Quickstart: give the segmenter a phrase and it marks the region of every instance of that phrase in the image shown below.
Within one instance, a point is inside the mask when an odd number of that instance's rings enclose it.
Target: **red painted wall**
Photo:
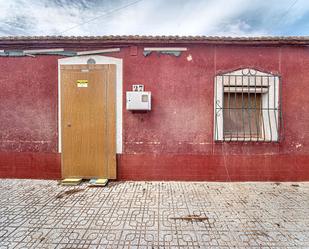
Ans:
[[[57,152],[58,131],[57,130],[57,103],[58,99],[57,94],[57,57],[53,56],[38,56],[34,58],[30,57],[0,57],[0,88],[0,119],[0,177],[7,177],[30,178],[57,178],[61,177],[60,168],[60,156]]]
[[[235,45],[187,45],[188,50],[179,57],[154,53],[146,57],[142,56],[143,46],[138,47],[137,55],[132,55],[130,48],[123,48],[120,53],[111,56],[123,58],[123,66],[124,92],[131,89],[131,85],[135,83],[144,84],[146,90],[152,91],[152,111],[148,113],[132,113],[125,110],[125,94],[123,117],[123,154],[118,155],[118,179],[145,180],[216,180],[220,181],[251,180],[309,180],[309,117],[309,84],[309,49],[301,46],[270,47]],[[0,177],[60,178],[60,156],[57,152],[57,71],[57,56],[38,56],[36,57],[0,58],[0,84],[1,88],[0,97],[1,118],[0,125]],[[229,71],[243,67],[259,68],[264,71],[280,73],[282,80],[282,106],[284,122],[284,137],[280,143],[243,142],[225,143],[214,143],[213,138],[213,96],[214,76],[221,71]],[[190,54],[193,60],[186,60]]]

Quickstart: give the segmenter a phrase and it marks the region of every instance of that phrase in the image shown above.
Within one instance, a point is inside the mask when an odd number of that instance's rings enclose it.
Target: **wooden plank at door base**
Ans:
[[[115,132],[116,126],[115,112],[116,98],[116,69],[115,65],[68,65],[66,66],[61,66],[61,117],[62,139],[62,177],[81,178],[86,179],[99,178],[116,179],[116,136]],[[77,86],[82,81],[82,87]]]
[[[79,185],[81,183],[82,179],[80,178],[65,178],[67,179],[63,179],[61,182],[61,185],[74,186]]]
[[[108,181],[108,179],[91,179],[89,182],[90,185],[88,186],[93,187],[102,187],[107,185]]]

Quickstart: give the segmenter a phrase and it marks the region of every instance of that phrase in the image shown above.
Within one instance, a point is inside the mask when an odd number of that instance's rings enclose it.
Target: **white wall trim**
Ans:
[[[41,53],[56,52],[62,52],[65,50],[62,48],[58,48],[54,49],[39,49],[27,50],[23,50],[24,53],[31,53],[29,54]]]
[[[145,46],[144,51],[187,51],[187,48],[185,47],[146,47]]]
[[[111,57],[102,56],[96,55],[91,56],[80,56],[64,58],[58,60],[58,152],[61,153],[62,144],[61,137],[62,137],[61,130],[61,73],[60,66],[63,65],[87,64],[88,59],[93,58],[96,62],[96,64],[116,64],[116,153],[122,153],[122,119],[123,106],[122,102],[123,102],[122,98],[123,80],[122,74],[123,70],[122,65],[122,59]]]
[[[76,54],[80,56],[81,55],[87,55],[96,54],[103,53],[118,52],[120,51],[120,48],[111,48],[107,49],[96,50],[84,51],[80,51],[76,53]]]

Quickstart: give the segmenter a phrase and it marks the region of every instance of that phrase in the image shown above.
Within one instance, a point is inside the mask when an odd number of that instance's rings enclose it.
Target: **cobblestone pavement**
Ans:
[[[106,187],[89,187],[86,182],[76,187],[59,186],[56,181],[34,180],[12,180],[0,179],[0,248],[309,248],[309,183],[220,183],[198,182],[112,182]]]

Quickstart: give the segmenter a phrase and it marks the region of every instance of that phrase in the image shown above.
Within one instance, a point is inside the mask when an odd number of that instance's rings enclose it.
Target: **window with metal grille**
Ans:
[[[280,80],[279,76],[251,69],[247,68],[238,70],[225,74],[217,75],[215,79],[215,110],[214,139],[217,141],[279,141],[280,126],[282,126],[281,113],[280,107],[281,107],[279,95],[280,91]]]

